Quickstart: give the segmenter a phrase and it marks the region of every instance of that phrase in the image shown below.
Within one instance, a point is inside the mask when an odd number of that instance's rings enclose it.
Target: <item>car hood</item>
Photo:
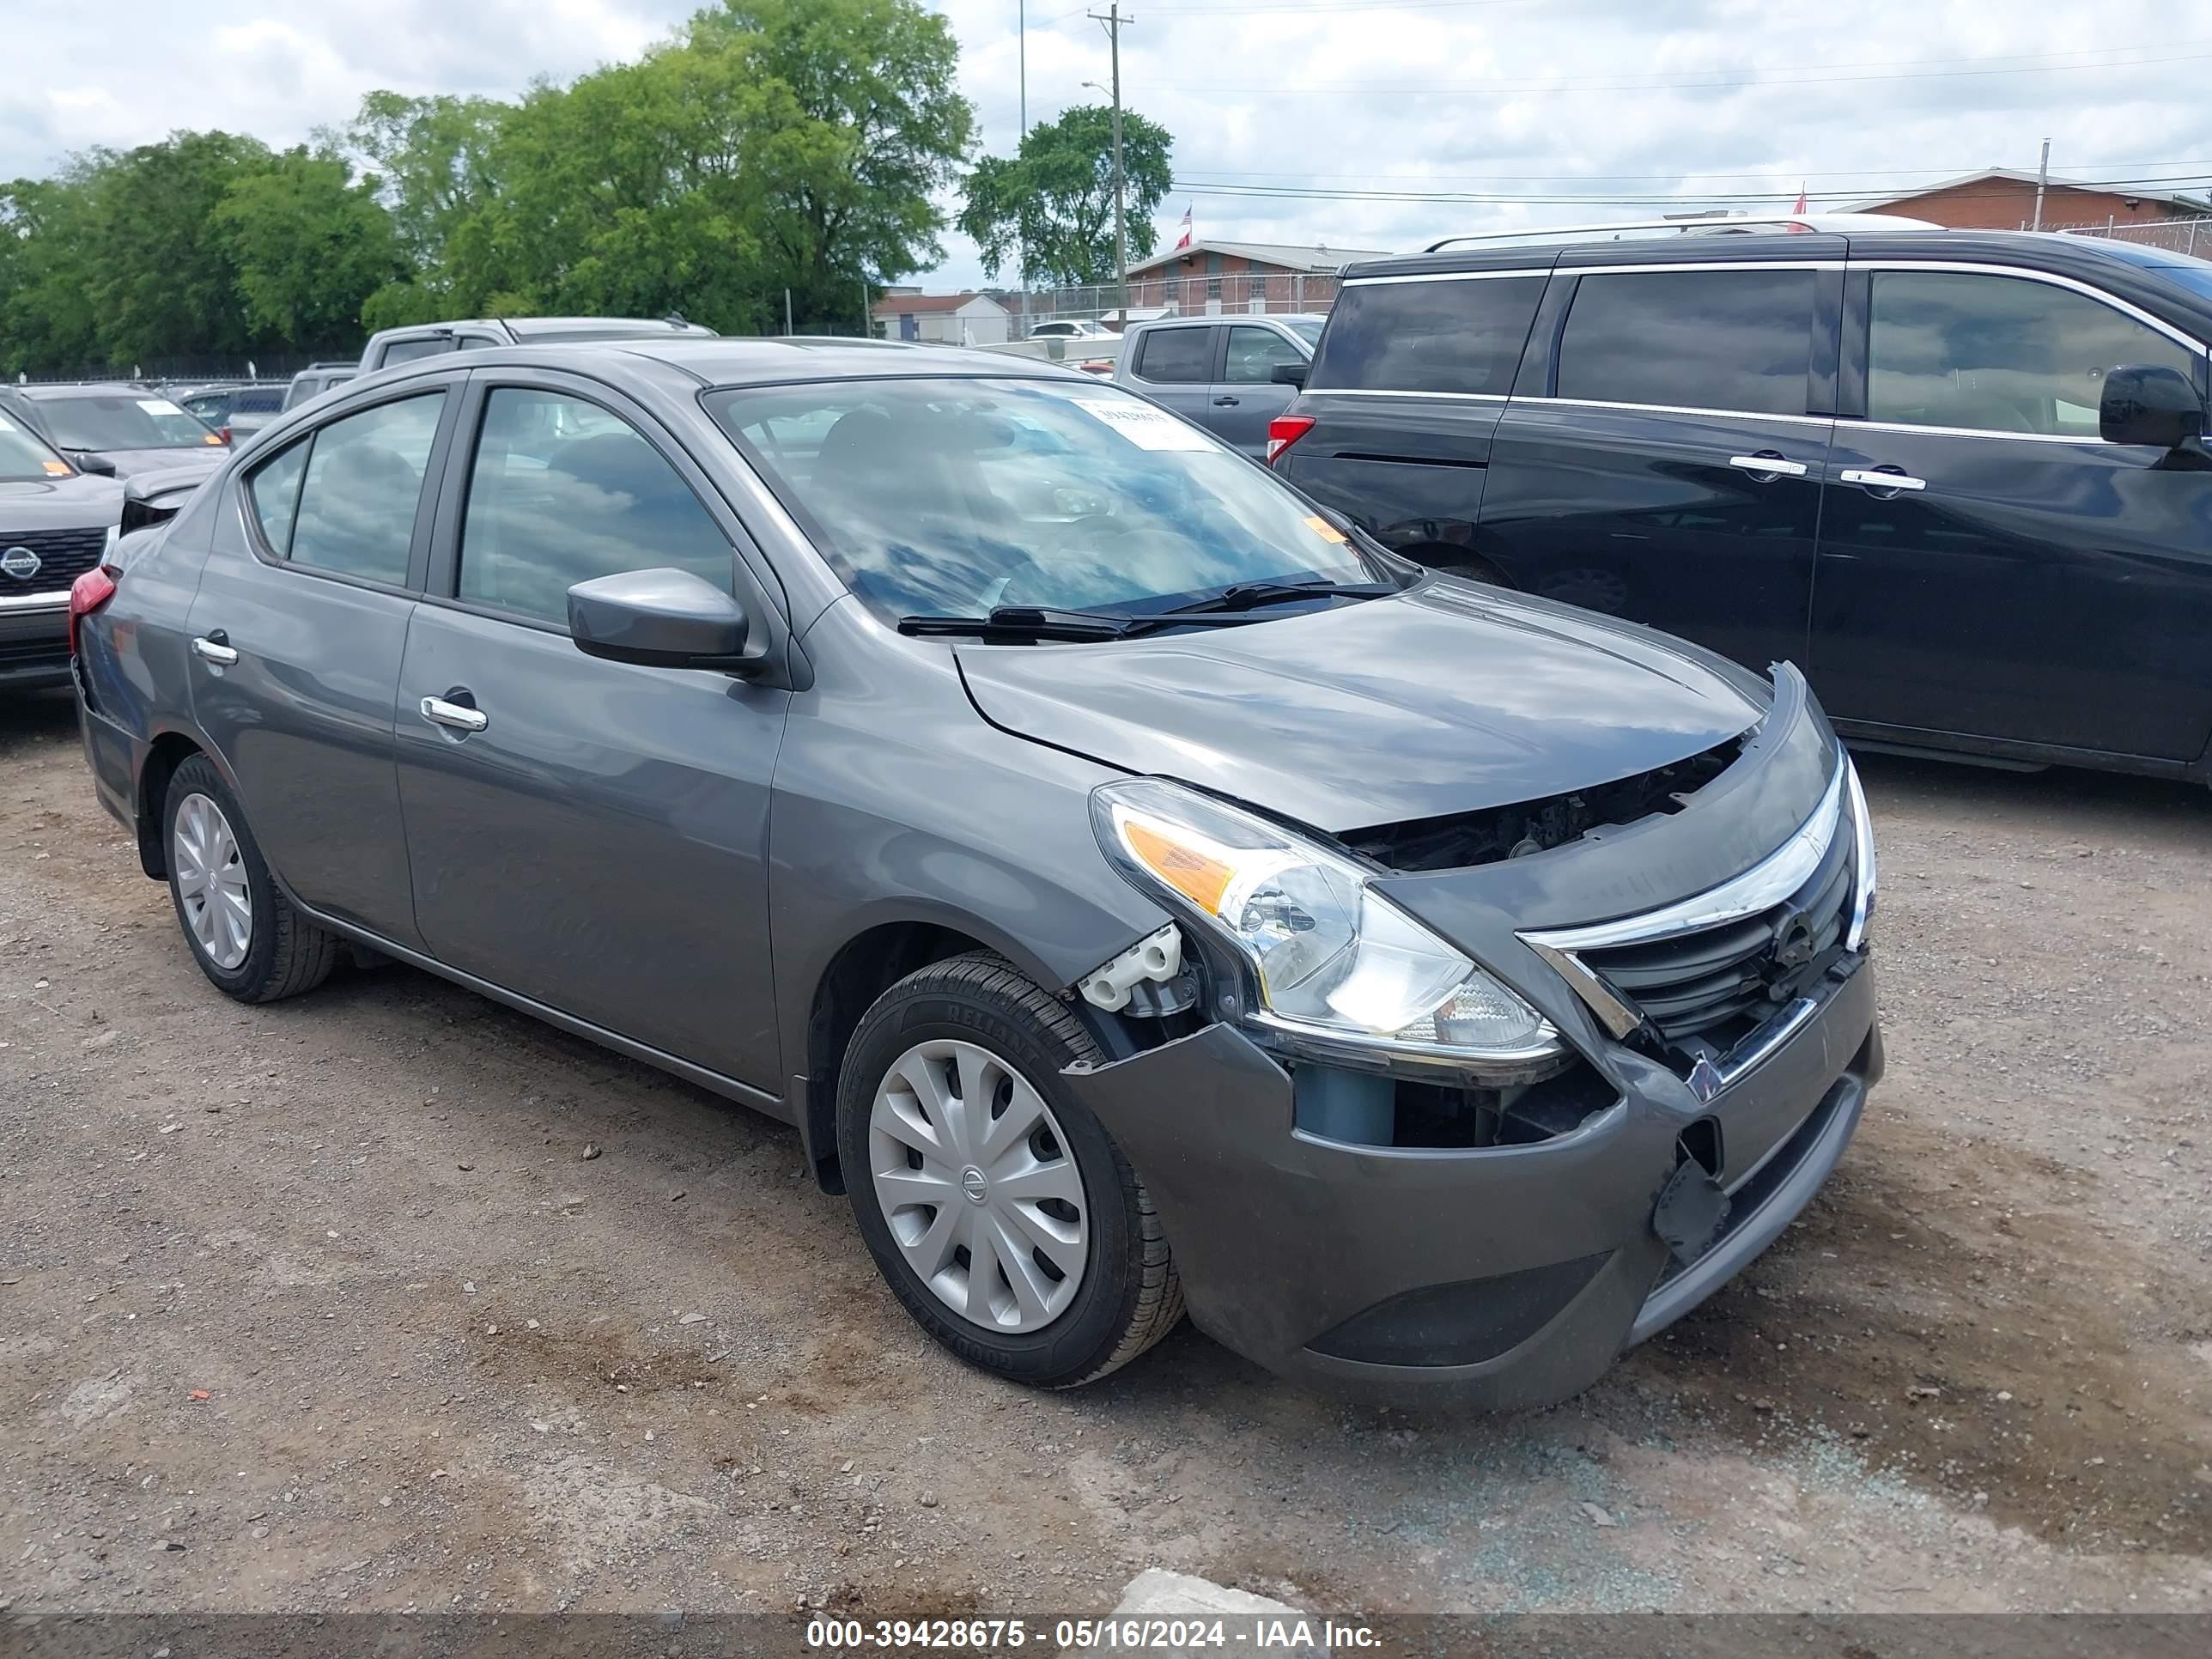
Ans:
[[[140,500],[149,500],[178,490],[193,488],[214,473],[231,452],[210,449],[200,453],[169,451],[144,452],[150,454],[187,457],[166,465],[133,470],[128,476],[127,494]]]
[[[96,476],[82,474],[63,478],[0,481],[0,550],[4,550],[5,539],[11,532],[108,526],[118,522],[123,489],[116,481]]]
[[[972,701],[986,719],[1007,731],[1135,773],[1173,776],[1333,833],[1544,798],[1617,780],[1683,759],[1741,733],[1762,717],[1767,700],[1748,682],[1643,629],[1448,579],[1431,579],[1396,597],[1228,628],[1098,645],[960,646],[956,652]]]
[[[196,464],[205,465],[211,456],[218,464],[229,452],[217,446],[204,445],[153,449],[81,452],[97,454],[115,465],[118,477],[131,478],[143,474],[168,471]]]

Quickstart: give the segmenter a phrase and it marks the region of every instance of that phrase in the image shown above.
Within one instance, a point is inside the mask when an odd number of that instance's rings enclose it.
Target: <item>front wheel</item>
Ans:
[[[839,1152],[859,1228],[881,1273],[911,1316],[940,1343],[980,1368],[1042,1388],[1079,1385],[1118,1368],[1163,1338],[1182,1316],[1182,1297],[1165,1238],[1144,1185],[1101,1125],[1061,1080],[1063,1066],[1102,1056],[1089,1035],[1067,1009],[995,955],[979,951],[923,968],[889,989],[862,1018],[842,1066],[838,1107]]]

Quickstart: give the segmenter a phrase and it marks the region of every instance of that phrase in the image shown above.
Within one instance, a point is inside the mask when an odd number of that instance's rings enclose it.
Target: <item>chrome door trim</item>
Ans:
[[[1917,492],[1926,489],[1926,480],[1900,472],[1886,471],[1877,469],[1846,467],[1838,471],[1838,478],[1842,483],[1859,485],[1871,490]]]
[[[1302,394],[1304,398],[1339,397],[1342,398],[1429,398],[1502,404],[1510,401],[1510,394],[1437,391],[1423,391],[1376,388],[1304,388]]]
[[[1834,416],[1781,414],[1723,409],[1565,398],[1553,396],[1516,396],[1511,400],[1517,405],[1589,409],[1633,413],[1670,415],[1765,422],[1775,422],[1824,428],[1832,426]]]
[[[1339,289],[1354,286],[1376,286],[1423,283],[1478,281],[1520,277],[1547,278],[1553,272],[1548,263],[1541,267],[1395,274],[1341,278]]]

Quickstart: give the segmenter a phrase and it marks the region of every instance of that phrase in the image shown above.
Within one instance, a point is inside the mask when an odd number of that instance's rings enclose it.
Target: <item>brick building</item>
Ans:
[[[1858,210],[1892,213],[1927,220],[1948,228],[2014,230],[2029,226],[2035,217],[2036,175],[2031,172],[1993,168],[1905,194],[1862,204]],[[2093,188],[2052,180],[2046,187],[2041,218],[2044,228],[2148,223],[2212,214],[2212,204],[2202,196],[2153,189]]]
[[[1331,246],[1200,240],[1132,264],[1125,274],[1133,314],[1160,308],[1185,315],[1272,311],[1279,313],[1327,310],[1334,297],[1336,274],[1346,264],[1381,256],[1386,251]]]

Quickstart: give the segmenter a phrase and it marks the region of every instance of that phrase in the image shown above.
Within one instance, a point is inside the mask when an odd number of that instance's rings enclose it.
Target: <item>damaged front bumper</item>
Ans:
[[[1663,1066],[1622,1048],[1604,1068],[1620,1098],[1575,1130],[1535,1144],[1462,1148],[1376,1147],[1330,1140],[1295,1127],[1291,1073],[1233,1027],[1218,1024],[1130,1059],[1065,1075],[1128,1156],[1159,1207],[1194,1324],[1236,1352],[1281,1374],[1352,1387],[1370,1397],[1503,1408],[1551,1404],[1586,1387],[1625,1349],[1662,1329],[1742,1269],[1803,1208],[1839,1158],[1883,1066],[1870,963],[1857,954],[1759,1060],[1708,1097]],[[1689,1262],[1672,1252],[1653,1224],[1662,1194],[1685,1160],[1684,1131],[1706,1119],[1715,1123],[1728,1218]]]

